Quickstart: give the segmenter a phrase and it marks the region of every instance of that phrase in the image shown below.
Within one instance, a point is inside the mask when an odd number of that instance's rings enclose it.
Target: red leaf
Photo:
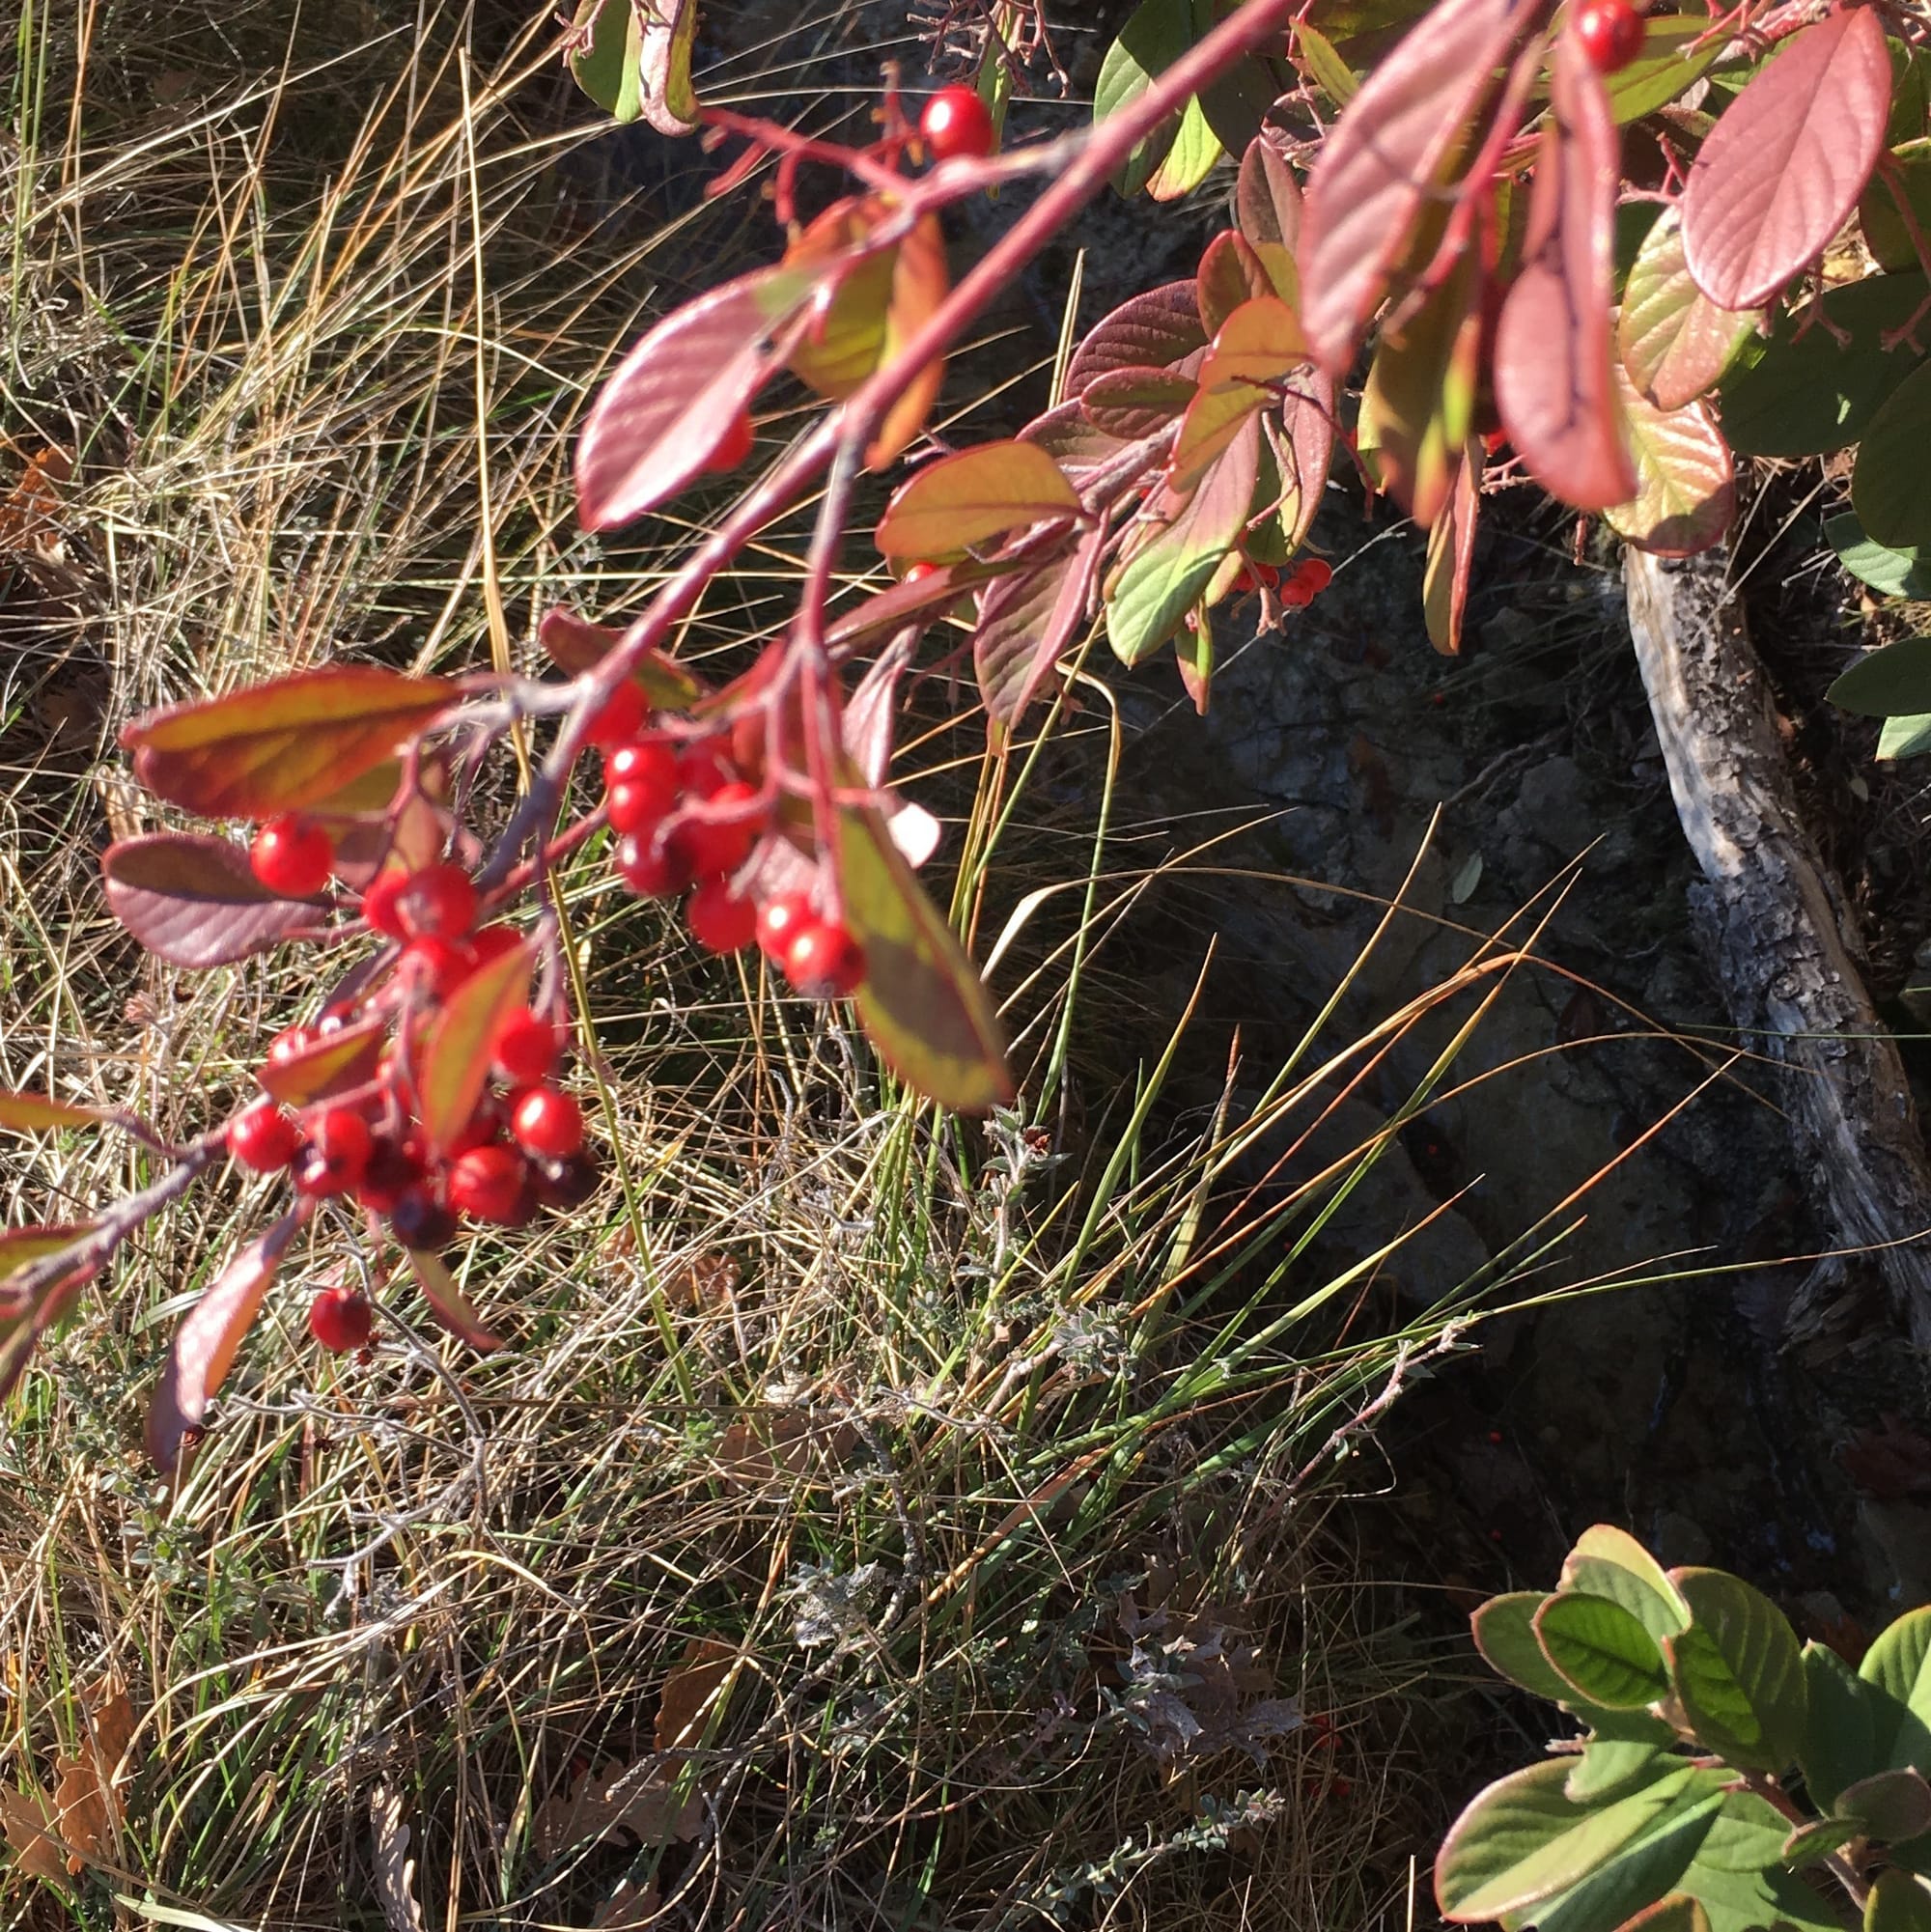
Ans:
[[[597,624],[563,605],[547,609],[538,624],[538,641],[554,662],[573,677],[596,666],[626,635],[624,629]],[[646,651],[632,677],[654,708],[684,710],[703,696],[707,688],[703,681],[687,668],[657,651]]]
[[[1093,424],[1084,413],[1081,401],[1076,396],[1039,416],[1021,430],[1018,440],[1033,443],[1047,451],[1078,489],[1083,484],[1126,446],[1117,438]]]
[[[1315,359],[1333,376],[1345,374],[1367,318],[1381,299],[1390,266],[1402,251],[1462,134],[1494,85],[1495,70],[1508,60],[1516,40],[1539,11],[1535,0],[1441,0],[1378,67],[1329,133],[1308,181],[1298,256],[1302,293],[1301,320]]]
[[[1848,218],[1884,148],[1892,76],[1883,30],[1876,9],[1858,5],[1840,11],[1792,36],[1725,110],[1696,155],[1681,204],[1685,257],[1697,287],[1721,309],[1758,307],[1819,255]]]
[[[1189,279],[1161,286],[1133,297],[1110,313],[1089,332],[1069,360],[1065,388],[1067,397],[1078,398],[1094,378],[1110,370],[1133,368],[1172,368],[1205,349],[1208,338],[1200,321],[1195,280]]]
[[[1708,406],[1698,402],[1665,412],[1642,396],[1618,364],[1616,378],[1626,431],[1639,482],[1634,499],[1606,512],[1610,526],[1634,546],[1666,556],[1686,556],[1713,546],[1728,532],[1736,509],[1731,455]]]
[[[33,1093],[0,1092],[0,1129],[26,1132],[37,1132],[70,1126],[96,1124],[110,1117],[102,1110]]]
[[[523,1001],[533,964],[533,951],[527,943],[519,943],[476,969],[451,993],[429,1033],[418,1071],[419,1118],[433,1148],[444,1152],[470,1124],[489,1078],[491,1046],[503,1015]]]
[[[1496,400],[1505,431],[1529,471],[1550,492],[1578,509],[1603,510],[1630,499],[1637,487],[1618,432],[1611,382],[1612,349],[1611,276],[1617,142],[1601,78],[1571,33],[1557,42],[1553,72],[1552,122],[1545,131],[1531,194],[1522,267],[1503,303],[1493,352]]]
[[[440,1325],[480,1353],[489,1353],[501,1346],[501,1339],[486,1326],[477,1310],[462,1293],[441,1257],[432,1252],[407,1249],[408,1262],[413,1276]]]
[[[998,562],[965,561],[936,565],[932,572],[914,580],[903,581],[862,600],[826,628],[826,643],[840,649],[862,645],[911,626],[927,625],[959,600],[963,592],[1001,573]]]
[[[93,1222],[16,1227],[0,1231],[0,1286],[11,1274],[47,1256],[58,1253],[92,1233],[98,1223]]]
[[[1325,373],[1314,372],[1300,381],[1281,408],[1286,440],[1284,468],[1293,473],[1284,476],[1280,518],[1289,556],[1302,544],[1320,509],[1331,462],[1334,438],[1335,384]]]
[[[585,423],[574,457],[579,518],[586,529],[606,530],[627,523],[673,496],[698,475],[781,358],[772,349],[771,337],[804,306],[819,277],[807,269],[775,266],[734,279],[674,312],[638,341],[599,394]]]
[[[441,679],[409,677],[377,667],[342,665],[299,673],[216,698],[147,714],[123,727],[119,742],[133,753],[134,775],[151,793],[203,817],[259,818],[318,803],[388,759],[453,702],[456,687]]]
[[[1273,281],[1274,292],[1298,307],[1300,299],[1296,256],[1302,217],[1302,202],[1300,188],[1286,160],[1272,147],[1264,135],[1250,142],[1240,166],[1236,194],[1236,217],[1240,229]]]
[[[243,848],[217,837],[163,833],[115,843],[102,855],[105,897],[116,917],[149,950],[178,966],[205,969],[233,962],[273,946],[293,930],[318,917],[315,905],[277,898],[259,883]]]
[[[284,1105],[297,1109],[316,1100],[367,1082],[373,1077],[389,1022],[384,1016],[378,1016],[351,1026],[344,1026],[329,1034],[305,1052],[280,1061],[268,1060],[256,1072],[259,1085]]]
[[[1033,523],[1083,515],[1077,493],[1050,457],[1034,442],[1009,441],[971,448],[921,467],[893,496],[874,534],[880,551],[890,558],[936,560]]]
[[[999,725],[1016,725],[1085,619],[1107,532],[1097,524],[1078,544],[1037,573],[1001,579],[981,596],[973,643],[975,669],[986,711]]]
[[[1431,528],[1423,589],[1425,624],[1430,640],[1441,655],[1459,655],[1479,515],[1483,453],[1479,442],[1471,440],[1454,480],[1444,513]]]
[[[1261,296],[1279,298],[1273,282],[1256,250],[1240,233],[1228,229],[1215,237],[1204,253],[1196,277],[1196,296],[1203,325],[1210,334],[1217,333],[1231,314],[1246,301]]]
[[[1194,381],[1170,370],[1121,369],[1103,373],[1086,385],[1077,403],[1089,421],[1109,437],[1129,442],[1152,435],[1184,413],[1198,392]]]
[[[256,1318],[278,1266],[302,1223],[300,1213],[291,1213],[231,1258],[178,1328],[147,1417],[147,1445],[154,1462],[165,1472],[173,1472],[184,1435],[202,1425],[209,1402],[223,1384],[240,1345]]]

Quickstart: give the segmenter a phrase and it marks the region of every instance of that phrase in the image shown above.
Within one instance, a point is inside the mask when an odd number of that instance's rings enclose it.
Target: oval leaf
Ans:
[[[1208,339],[1200,321],[1195,281],[1189,279],[1161,286],[1130,299],[1102,320],[1086,336],[1069,360],[1065,388],[1068,398],[1078,398],[1092,380],[1107,371],[1128,368],[1171,368],[1204,349]]]
[[[1723,52],[1727,36],[1714,29],[1709,15],[1661,14],[1645,19],[1643,45],[1636,60],[1608,78],[1608,90],[1613,120],[1620,126],[1655,111],[1687,91]],[[1695,51],[1689,50],[1699,40],[1706,43]]]
[[[1768,1598],[1726,1572],[1688,1568],[1670,1574],[1693,1616],[1690,1629],[1664,1639],[1674,1690],[1700,1742],[1739,1766],[1778,1773],[1795,1760],[1805,1738],[1807,1692],[1800,1646],[1788,1621]]]
[[[1122,369],[1105,372],[1089,383],[1081,393],[1078,405],[1089,421],[1110,437],[1129,442],[1151,436],[1185,413],[1198,393],[1198,385],[1190,378],[1168,370]]]
[[[1931,1891],[1923,1881],[1903,1870],[1889,1870],[1879,1873],[1872,1883],[1864,1907],[1863,1932],[1931,1932]]]
[[[1658,1642],[1629,1610],[1607,1598],[1567,1590],[1547,1600],[1535,1617],[1534,1632],[1546,1657],[1575,1694],[1609,1709],[1639,1709],[1667,1694],[1668,1680]]]
[[[492,1044],[504,1014],[524,1002],[534,960],[533,949],[525,942],[511,948],[478,967],[450,994],[429,1032],[418,1070],[419,1119],[433,1149],[444,1153],[470,1125],[489,1079]]]
[[[1921,554],[1917,546],[1895,549],[1872,542],[1853,515],[1844,514],[1825,519],[1824,536],[1847,572],[1883,595],[1921,602],[1931,601],[1931,554]]]
[[[1238,174],[1235,207],[1237,224],[1273,282],[1273,291],[1298,308],[1300,294],[1295,255],[1301,230],[1302,204],[1299,185],[1288,163],[1262,135],[1248,144]]]
[[[266,949],[317,916],[316,904],[282,899],[267,891],[255,877],[245,851],[230,841],[207,836],[161,833],[115,843],[102,855],[105,897],[116,917],[150,952],[189,969],[214,967]]]
[[[300,1212],[288,1215],[231,1258],[178,1327],[148,1413],[146,1438],[150,1456],[164,1472],[173,1472],[184,1436],[203,1424],[208,1405],[223,1384],[283,1258],[303,1221]]]
[[[600,625],[562,605],[547,609],[538,624],[538,642],[558,667],[574,677],[595,667],[627,634],[623,628]],[[695,703],[707,692],[705,683],[686,667],[652,649],[646,652],[631,676],[653,708],[680,711]]]
[[[578,439],[574,470],[580,521],[592,531],[621,526],[670,498],[698,475],[777,363],[770,338],[807,302],[818,277],[806,269],[777,266],[735,279],[678,309],[637,342],[597,397]]]
[[[1104,525],[1095,524],[1075,549],[1063,552],[1041,571],[1004,579],[989,588],[980,598],[973,640],[975,672],[987,713],[996,723],[1010,727],[1017,722],[1085,621],[1106,536]]]
[[[1857,1822],[1867,1835],[1889,1842],[1905,1841],[1931,1830],[1931,1782],[1915,1767],[1902,1767],[1881,1772],[1848,1784],[1841,1790],[1833,1808],[1837,1817]]]
[[[258,1083],[283,1105],[298,1109],[318,1099],[366,1083],[373,1077],[389,1025],[386,1017],[378,1016],[329,1033],[304,1052],[286,1059],[266,1061],[257,1073]]]
[[[1308,182],[1298,253],[1306,334],[1315,360],[1333,377],[1345,374],[1364,324],[1383,294],[1389,266],[1401,252],[1450,154],[1495,83],[1496,70],[1507,63],[1516,41],[1539,11],[1527,0],[1441,0],[1379,65],[1325,139]]]
[[[1211,336],[1217,331],[1236,309],[1254,297],[1277,295],[1274,284],[1254,247],[1238,231],[1226,230],[1216,236],[1204,253],[1196,277],[1197,295],[1203,326]]]
[[[153,794],[200,816],[259,818],[318,803],[392,756],[448,707],[458,693],[444,679],[411,677],[369,666],[331,666],[271,681],[220,697],[148,714],[123,727],[119,742],[133,754],[134,777]]]
[[[1895,549],[1931,545],[1931,466],[1924,459],[1931,443],[1931,361],[1926,361],[1906,377],[1877,409],[1860,445],[1852,479],[1852,507],[1868,536],[1876,542]]]
[[[1658,1639],[1685,1629],[1691,1621],[1691,1609],[1671,1577],[1636,1538],[1611,1525],[1598,1524],[1586,1528],[1565,1559],[1561,1575],[1562,1587],[1608,1597],[1631,1610]]]
[[[1493,354],[1496,399],[1504,428],[1526,467],[1551,492],[1577,509],[1607,509],[1635,495],[1637,483],[1619,437],[1611,386],[1611,278],[1617,146],[1601,81],[1572,32],[1557,41],[1553,86],[1553,120],[1546,130],[1531,192],[1522,267],[1503,303]]]
[[[1478,1653],[1504,1678],[1534,1694],[1558,1704],[1573,1697],[1573,1688],[1553,1669],[1537,1638],[1534,1625],[1535,1613],[1552,1598],[1541,1592],[1514,1592],[1496,1597],[1483,1604],[1471,1616],[1471,1631]]]
[[[13,1273],[33,1263],[63,1251],[96,1230],[97,1221],[63,1224],[48,1224],[0,1230],[0,1285]]]
[[[1800,1759],[1809,1796],[1819,1810],[1830,1813],[1841,1789],[1886,1767],[1886,1754],[1879,1750],[1877,1718],[1885,1694],[1863,1680],[1830,1647],[1811,1641],[1802,1652],[1806,1679],[1807,1728]],[[1904,1706],[1893,1702],[1891,1709],[1901,1718]]]
[[[1079,497],[1051,457],[1035,444],[1017,440],[978,446],[924,466],[894,495],[874,535],[879,548],[886,557],[937,560],[1013,530],[1046,520],[1083,515]]]
[[[1931,712],[1931,635],[1904,639],[1867,654],[1835,680],[1826,692],[1830,701],[1856,714],[1885,718]]]
[[[1759,307],[1819,255],[1848,219],[1883,148],[1892,79],[1882,25],[1874,8],[1846,8],[1791,36],[1735,98],[1696,154],[1681,203],[1685,257],[1697,286],[1721,308],[1735,310]]]
[[[412,1249],[406,1251],[411,1274],[438,1322],[466,1344],[480,1353],[489,1353],[501,1346],[501,1339],[486,1326],[477,1310],[461,1290],[441,1256],[432,1252]]]
[[[1683,255],[1679,208],[1666,208],[1646,236],[1629,274],[1617,324],[1617,345],[1622,366],[1638,391],[1661,410],[1680,408],[1713,387],[1752,334],[1754,313],[1719,309],[1695,285]]]
[[[1664,412],[1638,392],[1619,364],[1614,372],[1628,448],[1635,462],[1638,489],[1631,501],[1608,510],[1606,519],[1631,546],[1665,556],[1688,556],[1718,544],[1729,529],[1735,511],[1734,473],[1729,452],[1709,409],[1698,402]]]

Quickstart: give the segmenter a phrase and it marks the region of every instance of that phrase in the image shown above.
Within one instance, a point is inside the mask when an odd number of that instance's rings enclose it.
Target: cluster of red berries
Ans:
[[[614,693],[586,734],[602,754],[605,814],[617,840],[613,865],[628,888],[640,897],[665,898],[688,892],[685,913],[694,939],[712,953],[730,954],[757,942],[801,994],[822,998],[844,997],[854,992],[864,977],[863,952],[843,923],[820,915],[807,893],[786,893],[758,900],[735,883],[768,824],[762,794],[742,774],[722,738],[680,744],[651,728],[646,701],[635,685],[624,685]]]
[[[1304,608],[1331,582],[1333,571],[1324,560],[1309,557],[1284,576],[1276,567],[1248,561],[1233,584],[1237,594],[1248,594],[1263,586],[1274,591],[1278,602],[1287,608]]]
[[[1589,63],[1600,73],[1608,75],[1628,67],[1640,54],[1646,35],[1641,10],[1630,0],[1584,0],[1574,14],[1574,30]]]

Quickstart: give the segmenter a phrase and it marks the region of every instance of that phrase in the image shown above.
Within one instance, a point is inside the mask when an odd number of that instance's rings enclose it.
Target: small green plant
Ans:
[[[1829,1646],[1800,1638],[1768,1597],[1728,1572],[1692,1567],[1666,1570],[1626,1532],[1598,1524],[1570,1552],[1553,1593],[1514,1592],[1489,1600],[1471,1618],[1476,1647],[1500,1675],[1574,1716],[1584,1733],[1553,1743],[1551,1758],[1503,1778],[1480,1793],[1456,1821],[1436,1862],[1437,1900],[1447,1919],[1561,1932],[1737,1932],[1758,1927],[1840,1928],[1854,1906],[1867,1932],[1921,1932],[1931,1916],[1931,1606],[1893,1621],[1855,1668]]]

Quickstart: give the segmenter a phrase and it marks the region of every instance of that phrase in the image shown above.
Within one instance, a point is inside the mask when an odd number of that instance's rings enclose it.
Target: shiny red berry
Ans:
[[[492,1145],[475,1148],[462,1154],[450,1164],[446,1185],[447,1201],[454,1211],[470,1218],[508,1225],[519,1224],[534,1212],[534,1190],[523,1156],[509,1147]]]
[[[315,1196],[338,1195],[354,1190],[365,1175],[373,1149],[373,1136],[366,1119],[348,1107],[331,1107],[310,1123],[307,1141],[294,1161],[294,1181],[298,1191]]]
[[[404,1195],[420,1185],[428,1169],[424,1146],[412,1135],[397,1136],[378,1134],[375,1138],[364,1171],[355,1190],[359,1204],[377,1214],[390,1214]]]
[[[626,781],[610,785],[605,798],[606,816],[613,830],[619,835],[652,833],[665,817],[674,799],[674,794],[668,799],[655,786]]]
[[[474,925],[479,902],[473,881],[462,867],[450,861],[431,864],[410,875],[399,895],[398,908],[404,931],[411,938],[434,936],[452,940],[465,936]]]
[[[787,938],[781,962],[787,977],[801,994],[816,998],[845,997],[856,990],[865,975],[862,951],[843,925],[816,918],[801,923]]]
[[[633,682],[628,681],[616,688],[591,719],[585,732],[585,742],[602,749],[623,744],[634,739],[648,715],[648,704],[640,687]]]
[[[378,874],[364,890],[360,905],[361,915],[371,930],[387,938],[398,938],[406,937],[399,902],[409,876],[400,868],[391,867]]]
[[[936,159],[942,160],[961,156],[983,157],[992,154],[995,139],[991,111],[974,87],[955,85],[943,89],[928,101],[920,117],[919,130],[929,151]]]
[[[645,739],[624,742],[610,750],[603,760],[603,776],[606,790],[620,784],[641,785],[659,794],[666,809],[676,800],[680,786],[678,755],[674,746],[663,739]]]
[[[557,1029],[553,1023],[523,1005],[511,1009],[498,1023],[492,1044],[492,1057],[495,1067],[506,1079],[518,1084],[540,1081],[553,1067],[558,1048]]]
[[[432,935],[426,935],[409,941],[402,953],[401,966],[404,973],[414,978],[434,998],[444,997],[467,977],[474,966],[473,956],[464,944]]]
[[[685,909],[693,938],[708,950],[721,955],[736,952],[751,944],[757,935],[759,910],[751,900],[734,893],[726,877],[718,876],[700,881]]]
[[[1640,12],[1628,0],[1585,0],[1574,16],[1574,29],[1589,62],[1600,74],[1610,74],[1630,65],[1640,53],[1644,40],[1644,26]]]
[[[579,1105],[573,1096],[554,1087],[539,1085],[529,1088],[514,1101],[510,1128],[517,1142],[530,1154],[551,1159],[562,1159],[579,1150],[583,1139],[583,1123]]]
[[[324,1289],[312,1301],[308,1321],[311,1333],[322,1346],[334,1353],[348,1353],[367,1346],[374,1331],[374,1309],[361,1292],[344,1288]]]
[[[334,843],[322,826],[299,814],[284,813],[269,819],[259,827],[250,848],[250,866],[257,880],[269,891],[284,898],[309,898],[322,891],[333,872]]]
[[[800,892],[780,895],[766,901],[758,910],[756,924],[756,938],[761,948],[772,959],[781,962],[794,934],[816,917],[809,895]]]
[[[691,798],[707,799],[715,795],[733,776],[727,742],[720,738],[691,742],[679,751],[677,762],[677,790]]]
[[[919,561],[911,565],[905,574],[903,581],[909,585],[924,581],[937,574],[938,566],[929,561]]]
[[[722,785],[706,800],[707,810],[735,816],[687,820],[677,828],[672,839],[689,865],[691,876],[698,879],[730,875],[743,865],[761,829],[755,811],[759,797],[756,788],[735,779]]]
[[[252,1104],[230,1122],[225,1134],[228,1152],[238,1163],[260,1172],[275,1172],[290,1165],[300,1140],[295,1122],[272,1098],[265,1097]]]
[[[691,882],[691,868],[684,854],[654,838],[632,834],[618,840],[613,863],[628,888],[639,897],[658,898],[672,896],[684,890]]]
[[[728,428],[723,437],[702,465],[707,472],[721,473],[735,469],[751,455],[755,441],[755,434],[750,412],[748,408],[740,410]]]

